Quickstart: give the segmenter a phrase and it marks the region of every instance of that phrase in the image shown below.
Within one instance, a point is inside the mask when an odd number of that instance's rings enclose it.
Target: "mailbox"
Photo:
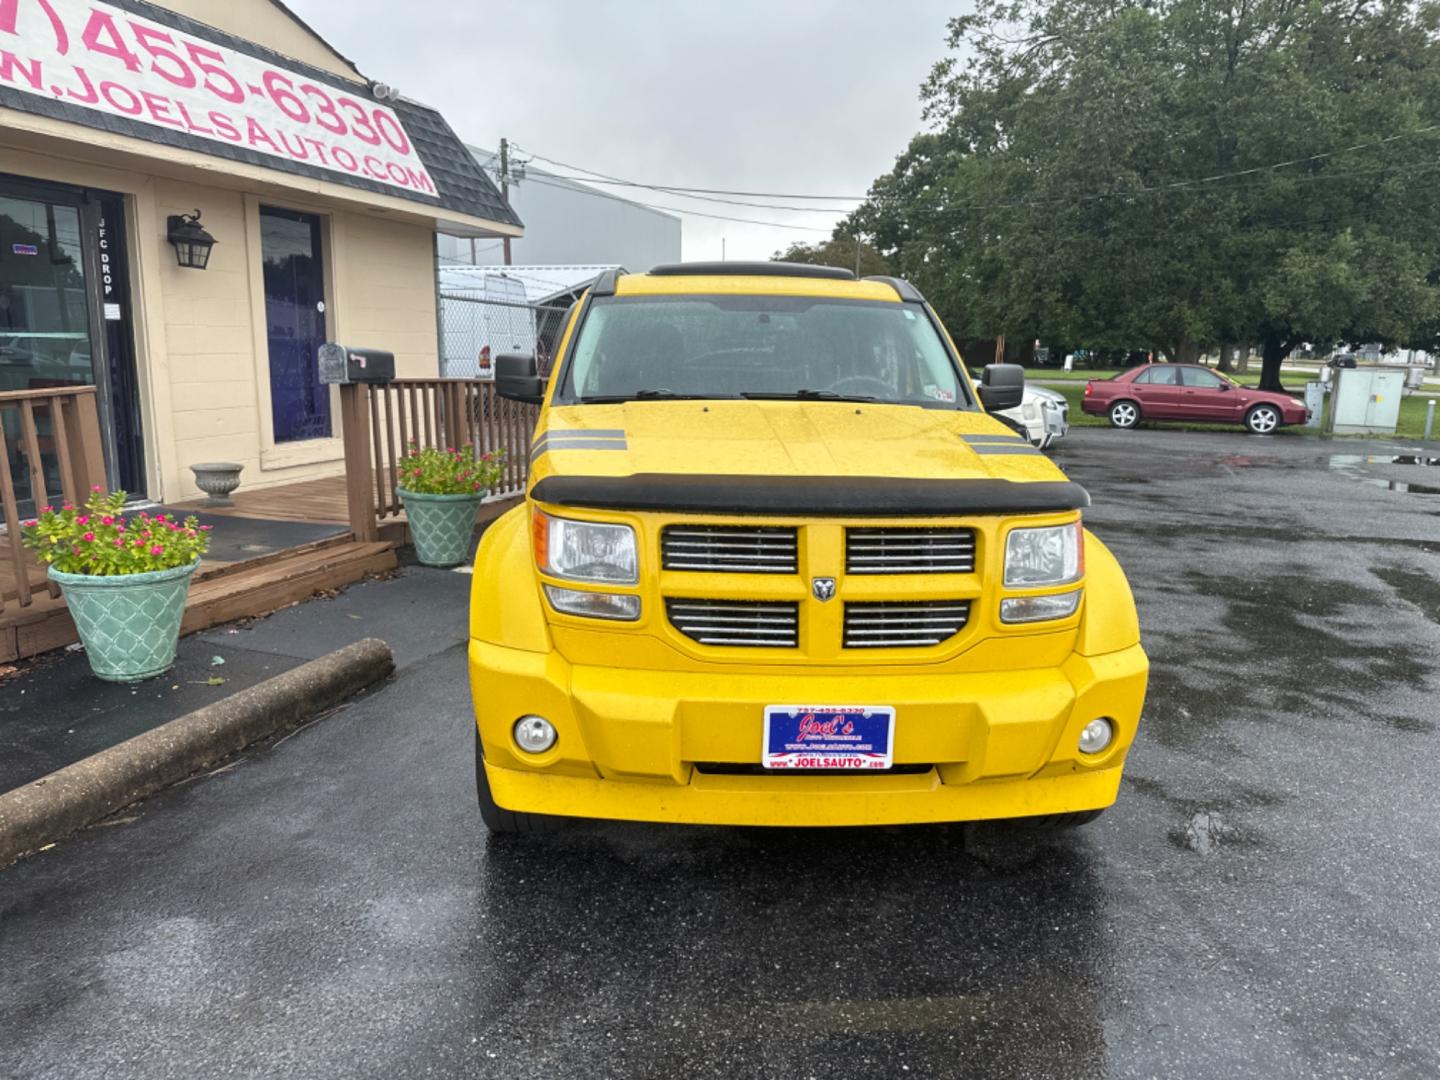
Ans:
[[[319,347],[319,374],[321,382],[326,384],[387,383],[395,378],[394,353],[382,350],[347,347],[337,343],[327,342]]]

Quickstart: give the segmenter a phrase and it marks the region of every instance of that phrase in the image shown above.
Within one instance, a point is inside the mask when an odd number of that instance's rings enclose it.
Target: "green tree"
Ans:
[[[922,90],[928,123],[842,228],[871,240],[901,273],[916,279],[960,335],[1028,337],[1100,349],[1158,347],[1173,359],[1187,359],[1210,346],[1254,342],[1262,348],[1264,384],[1279,388],[1279,365],[1301,341],[1373,340],[1406,345],[1432,339],[1440,318],[1440,194],[1435,184],[1440,133],[1440,6],[1398,0],[1151,0],[979,0],[974,14],[951,20],[948,44],[954,55],[937,64]]]
[[[859,276],[878,275],[889,275],[893,272],[887,259],[870,244],[849,235],[837,233],[834,237],[814,244],[795,242],[785,249],[774,254],[772,260],[843,268],[858,272]]]

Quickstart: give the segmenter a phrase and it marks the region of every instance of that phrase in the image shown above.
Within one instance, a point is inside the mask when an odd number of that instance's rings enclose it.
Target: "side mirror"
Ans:
[[[979,391],[981,402],[987,411],[992,412],[1018,407],[1022,402],[1024,389],[1024,368],[1018,364],[992,363],[983,369]]]
[[[496,391],[501,398],[539,405],[543,400],[545,392],[545,382],[538,374],[537,360],[533,355],[517,354],[503,354],[496,357],[494,362]]]

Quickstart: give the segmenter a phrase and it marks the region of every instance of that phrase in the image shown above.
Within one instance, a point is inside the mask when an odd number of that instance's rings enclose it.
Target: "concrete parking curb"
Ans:
[[[334,705],[394,671],[392,651],[384,641],[368,637],[167,723],[0,796],[0,867],[66,836],[273,733]]]

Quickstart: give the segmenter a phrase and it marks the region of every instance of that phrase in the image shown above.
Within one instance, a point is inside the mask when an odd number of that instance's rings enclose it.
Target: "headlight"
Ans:
[[[554,517],[536,510],[533,520],[533,538],[537,566],[548,575],[572,580],[604,583],[633,584],[638,581],[637,545],[634,530],[628,525],[594,523]]]
[[[1077,521],[1066,525],[1038,528],[1017,528],[1010,531],[1006,539],[1004,582],[1005,587],[1038,587],[1066,584],[1079,579],[1083,574],[1083,532],[1081,523]]]

